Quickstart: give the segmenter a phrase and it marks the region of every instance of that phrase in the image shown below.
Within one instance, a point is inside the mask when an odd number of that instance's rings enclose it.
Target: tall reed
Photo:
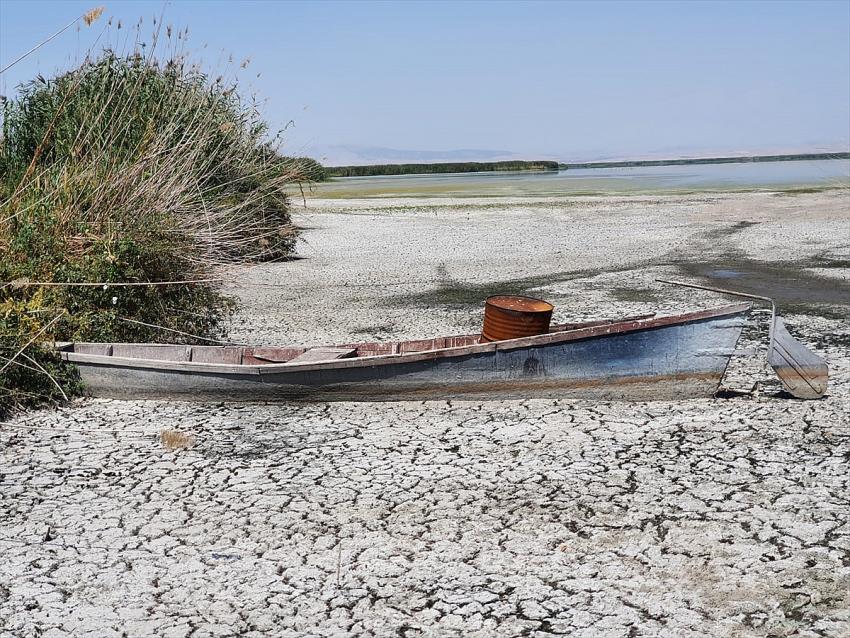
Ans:
[[[77,282],[149,282],[209,279],[231,265],[288,257],[298,235],[291,222],[286,186],[305,178],[305,161],[282,158],[277,151],[281,136],[271,134],[254,101],[242,98],[237,81],[211,77],[184,55],[186,33],[159,26],[149,44],[141,42],[139,26],[128,50],[105,49],[86,58],[77,68],[49,79],[40,77],[20,87],[17,95],[3,104],[0,159],[0,282],[18,281]],[[162,331],[154,326],[208,338],[224,338],[233,305],[212,283],[129,288],[0,286],[0,365],[18,350],[19,340],[61,315],[41,339],[124,341],[173,341],[178,333]],[[0,397],[14,385],[7,372],[0,372]],[[4,371],[20,368],[21,356]]]

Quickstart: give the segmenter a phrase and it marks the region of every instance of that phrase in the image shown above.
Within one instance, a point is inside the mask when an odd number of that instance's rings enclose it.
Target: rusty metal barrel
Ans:
[[[548,333],[552,314],[554,306],[546,301],[529,297],[513,295],[498,295],[486,298],[482,341],[498,341]]]

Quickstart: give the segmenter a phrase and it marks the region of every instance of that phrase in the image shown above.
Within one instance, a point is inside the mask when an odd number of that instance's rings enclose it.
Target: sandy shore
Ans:
[[[58,636],[320,636],[845,636],[850,634],[850,320],[850,196],[846,190],[791,194],[751,193],[626,197],[313,200],[297,221],[306,228],[298,260],[235,274],[243,307],[232,328],[237,341],[322,343],[358,339],[416,337],[478,329],[483,297],[501,290],[540,295],[555,302],[557,320],[707,307],[724,297],[656,284],[656,276],[688,278],[776,295],[794,334],[829,358],[833,377],[827,398],[813,403],[783,399],[762,356],[736,359],[724,384],[747,393],[735,398],[625,404],[558,400],[306,405],[199,405],[161,402],[83,401],[72,408],[26,415],[0,427],[0,636]],[[196,443],[188,450],[168,451],[155,438],[163,427],[192,432]],[[766,315],[756,313],[741,345],[764,350]]]

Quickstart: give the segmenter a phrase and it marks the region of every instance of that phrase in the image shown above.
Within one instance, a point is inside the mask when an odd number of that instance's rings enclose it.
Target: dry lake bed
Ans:
[[[556,197],[314,199],[297,215],[304,232],[297,260],[233,274],[242,307],[231,334],[240,343],[325,342],[428,336],[479,329],[484,296],[503,291],[540,295],[556,304],[555,320],[689,310],[723,303],[723,296],[661,285],[655,277],[675,277],[775,296],[793,334],[829,359],[832,377],[828,397],[809,403],[782,398],[764,358],[767,314],[755,312],[742,341],[757,354],[735,359],[726,379],[727,398],[647,403],[592,403],[562,400],[254,405],[85,400],[69,408],[25,414],[0,428],[0,636],[373,636],[799,637],[850,636],[850,190],[800,191]],[[184,430],[195,438],[190,448],[170,451],[157,440],[162,429]]]

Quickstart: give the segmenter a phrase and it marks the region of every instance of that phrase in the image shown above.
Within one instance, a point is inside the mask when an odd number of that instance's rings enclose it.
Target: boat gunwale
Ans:
[[[675,315],[645,319],[623,321],[583,328],[579,328],[514,339],[402,353],[392,353],[305,363],[231,364],[176,361],[77,353],[69,349],[78,344],[73,342],[62,345],[58,352],[63,359],[71,363],[105,365],[103,366],[216,374],[214,373],[260,376],[290,372],[366,367],[452,358],[476,354],[553,345],[586,339],[644,331],[746,313],[752,308],[752,304],[746,302]],[[172,344],[137,344],[151,346]]]

